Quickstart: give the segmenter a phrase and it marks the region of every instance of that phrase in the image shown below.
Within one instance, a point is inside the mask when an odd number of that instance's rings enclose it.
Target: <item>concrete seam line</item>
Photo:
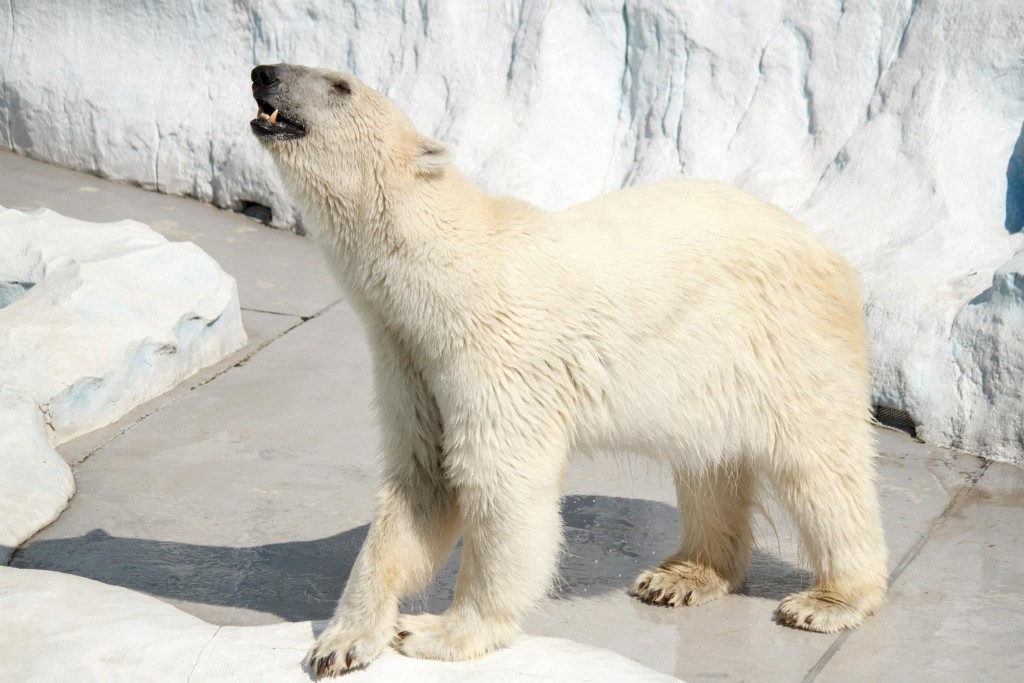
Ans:
[[[942,526],[952,513],[963,501],[985,473],[992,462],[985,460],[975,473],[971,475],[963,487],[952,497],[943,510],[931,523],[914,545],[909,549],[900,562],[890,574],[888,583],[891,588],[909,565],[918,555],[937,530]],[[836,639],[803,678],[801,683],[812,683],[831,659],[854,632],[848,629]]]
[[[334,301],[310,316],[290,316],[300,319],[296,323],[258,346],[233,363],[193,386],[189,387],[188,391],[170,400],[135,420],[89,451],[83,457],[70,464],[73,470],[85,462],[98,452],[108,446],[114,441],[133,429],[140,423],[171,405],[198,388],[207,384],[233,369],[244,365],[256,355],[305,323],[318,317],[340,303],[342,298]]]
[[[223,627],[223,625],[218,625],[208,641],[203,646],[198,654],[195,662],[186,680],[186,683],[190,681],[201,659],[202,655],[212,641]]]

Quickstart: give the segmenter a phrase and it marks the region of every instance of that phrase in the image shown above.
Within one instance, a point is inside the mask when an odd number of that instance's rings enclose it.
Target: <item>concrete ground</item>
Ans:
[[[73,467],[79,490],[62,516],[16,552],[11,565],[69,572],[151,594],[215,624],[243,625],[328,618],[371,519],[376,470],[368,353],[358,319],[342,299],[311,240],[263,226],[244,216],[0,153],[0,205],[23,210],[44,207],[93,222],[133,218],[169,237],[197,242],[237,279],[249,341],[248,347],[111,425],[61,446],[60,452]],[[796,567],[796,541],[786,519],[759,520],[757,549],[746,591],[702,607],[669,609],[644,606],[624,594],[634,575],[672,550],[678,530],[671,481],[657,467],[636,459],[574,462],[563,507],[567,544],[558,591],[525,621],[527,633],[563,637],[607,648],[689,681],[1024,681],[1024,657],[1018,644],[1024,628],[1024,470],[917,443],[904,434],[879,429],[879,482],[891,555],[889,605],[857,631],[825,636],[774,625],[771,610],[784,595],[807,586],[809,575]],[[407,609],[442,610],[451,599],[457,556],[423,597],[410,601]]]

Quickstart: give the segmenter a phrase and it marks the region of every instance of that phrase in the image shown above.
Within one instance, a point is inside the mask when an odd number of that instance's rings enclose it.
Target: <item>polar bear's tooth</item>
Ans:
[[[275,109],[271,115],[270,114],[269,119],[270,123],[276,123],[276,121],[278,114],[279,110]]]

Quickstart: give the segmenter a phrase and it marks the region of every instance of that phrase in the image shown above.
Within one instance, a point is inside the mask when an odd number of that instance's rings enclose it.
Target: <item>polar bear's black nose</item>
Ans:
[[[251,73],[251,79],[254,84],[266,87],[275,83],[279,80],[274,66],[261,65],[254,68]]]

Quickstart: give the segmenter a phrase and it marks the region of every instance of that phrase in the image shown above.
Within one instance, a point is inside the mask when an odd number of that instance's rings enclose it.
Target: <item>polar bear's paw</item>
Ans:
[[[392,638],[393,630],[389,628],[377,629],[377,631],[356,629],[344,624],[336,625],[332,622],[321,634],[306,657],[305,663],[317,679],[341,675],[366,668],[369,663],[376,659]]]
[[[875,611],[882,601],[882,591],[867,592],[861,599],[852,599],[830,590],[813,589],[790,595],[783,599],[774,614],[778,623],[796,628],[823,633],[833,633],[858,626],[871,614]]]
[[[689,561],[669,561],[656,568],[648,569],[638,576],[628,593],[646,604],[673,607],[682,605],[695,606],[709,602],[726,594],[732,590],[731,584],[714,569],[698,563]]]
[[[476,620],[470,622],[461,620],[450,614],[439,615],[420,614],[416,615],[402,615],[399,619],[398,631],[393,644],[398,651],[409,657],[446,661],[458,661],[476,659],[506,645],[511,638],[508,629],[496,630]]]

